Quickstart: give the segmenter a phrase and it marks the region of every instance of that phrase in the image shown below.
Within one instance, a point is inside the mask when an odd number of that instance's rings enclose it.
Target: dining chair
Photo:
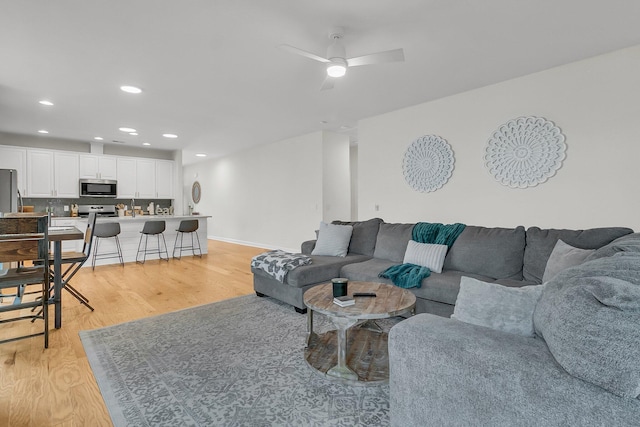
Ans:
[[[3,272],[0,276],[0,291],[3,297],[0,306],[0,311],[3,315],[0,324],[22,320],[43,320],[43,332],[31,333],[0,339],[1,343],[42,335],[44,336],[44,347],[48,348],[48,297],[50,279],[49,272],[48,249],[48,217],[43,214],[16,214],[0,217],[0,261],[3,265]],[[25,292],[26,286],[40,285],[40,290],[36,292]],[[14,290],[10,299],[4,291],[7,289]],[[32,300],[27,297],[33,293],[41,296]],[[18,312],[14,316],[4,317],[4,313]],[[33,314],[34,309],[40,307],[38,314]]]
[[[61,263],[69,265],[62,274],[62,289],[66,290],[80,302],[92,311],[95,309],[89,304],[89,300],[73,286],[69,282],[85,263],[90,256],[96,223],[96,212],[91,212],[88,216],[87,226],[84,233],[83,247],[81,252],[71,251],[63,251],[61,255],[62,258]],[[49,254],[49,261],[51,267],[53,264],[53,254]],[[53,277],[53,271],[50,271],[51,277]]]

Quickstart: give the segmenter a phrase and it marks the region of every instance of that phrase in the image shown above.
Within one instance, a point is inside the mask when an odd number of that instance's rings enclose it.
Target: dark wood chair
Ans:
[[[68,264],[68,266],[62,274],[62,289],[66,290],[80,302],[92,311],[95,309],[89,304],[89,300],[73,286],[69,282],[89,258],[91,251],[96,222],[96,212],[91,212],[88,217],[87,226],[84,233],[84,240],[82,252],[68,251],[62,252],[62,264]],[[49,254],[49,265],[53,267],[53,254]],[[50,271],[51,281],[53,281],[53,271]]]
[[[44,347],[48,349],[48,304],[49,278],[48,243],[48,219],[46,215],[40,214],[9,214],[0,218],[0,261],[3,265],[3,273],[0,277],[0,292],[2,292],[2,303],[0,303],[0,312],[3,316],[0,320],[0,324],[22,320],[43,320],[43,331],[7,338],[3,338],[0,342],[8,342],[40,335],[44,335]],[[26,286],[40,285],[40,292],[25,292]],[[39,298],[29,300],[26,295],[39,294]],[[41,307],[37,314],[32,313],[37,307]],[[5,290],[11,290],[12,294],[6,294]],[[4,317],[6,312],[10,317]]]

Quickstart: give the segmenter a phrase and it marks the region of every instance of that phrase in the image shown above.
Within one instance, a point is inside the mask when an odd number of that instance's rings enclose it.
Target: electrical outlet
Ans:
[[[64,205],[63,210],[64,208],[64,212],[68,212],[69,211],[69,207],[68,205]]]

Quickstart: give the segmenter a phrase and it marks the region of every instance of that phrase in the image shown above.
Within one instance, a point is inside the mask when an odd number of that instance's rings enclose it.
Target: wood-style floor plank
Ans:
[[[0,426],[112,426],[111,422],[79,337],[79,331],[98,328],[253,293],[252,278],[249,267],[250,259],[265,249],[208,240],[208,254],[201,258],[185,256],[180,260],[172,259],[168,262],[155,260],[147,261],[144,265],[129,263],[124,266],[112,265],[81,269],[71,283],[89,299],[96,311],[91,312],[67,293],[63,293],[63,326],[60,330],[51,329],[48,349],[44,350],[42,337],[36,337],[0,345]],[[31,330],[37,332],[41,326],[22,321],[0,326],[0,337]],[[53,326],[53,310],[50,310],[50,325]]]

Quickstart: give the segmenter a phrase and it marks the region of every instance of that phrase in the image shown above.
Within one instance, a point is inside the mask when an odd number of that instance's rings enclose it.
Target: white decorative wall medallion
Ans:
[[[452,149],[446,140],[436,135],[426,135],[415,140],[410,144],[405,153],[403,161],[403,171],[406,182],[415,190],[422,192],[431,192],[440,188],[448,181],[452,174],[454,167],[454,157]]]
[[[488,141],[484,158],[486,167],[491,175],[502,184],[514,188],[525,188],[538,185],[554,175],[561,166],[565,156],[566,147],[565,138],[560,129],[551,121],[538,117],[519,117],[505,123],[496,130]]]

